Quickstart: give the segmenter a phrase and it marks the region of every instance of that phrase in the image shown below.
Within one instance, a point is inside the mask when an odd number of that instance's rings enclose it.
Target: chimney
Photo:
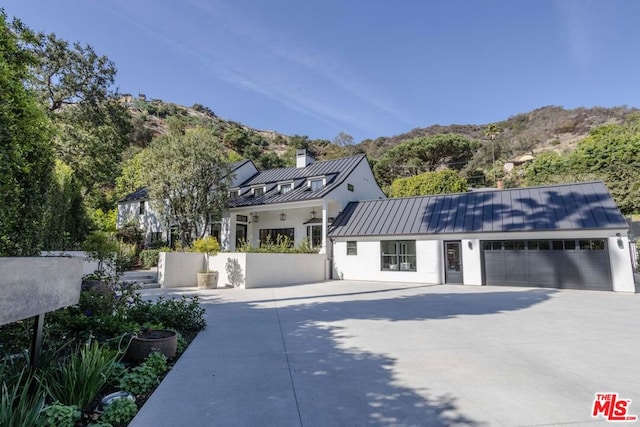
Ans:
[[[306,149],[299,149],[297,150],[296,151],[296,167],[299,168],[303,168],[309,165],[314,162],[314,158],[310,155],[308,154]]]
[[[502,180],[498,180],[497,183],[497,189],[502,190],[504,189],[504,181]]]

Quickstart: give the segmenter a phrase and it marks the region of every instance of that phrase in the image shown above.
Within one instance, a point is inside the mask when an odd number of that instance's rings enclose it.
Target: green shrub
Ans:
[[[75,351],[66,359],[45,373],[45,382],[47,391],[53,400],[60,402],[66,405],[75,405],[80,408],[85,408],[95,397],[105,384],[111,373],[115,368],[115,363],[119,356],[117,352],[95,342],[79,346],[79,351]]]
[[[148,393],[152,390],[159,384],[159,380],[152,366],[142,363],[142,364],[134,368],[120,379],[120,388],[129,392],[135,395],[143,395]]]
[[[0,426],[7,427],[31,427],[37,424],[44,402],[44,393],[40,385],[35,378],[31,375],[25,366],[15,376],[11,371],[12,367],[5,363],[0,366],[0,376],[2,379],[2,386],[0,390]],[[29,393],[30,388],[33,388],[33,393]]]
[[[46,407],[45,407],[39,420],[38,426],[45,427],[74,427],[77,421],[79,421],[81,417],[81,412],[77,406],[73,405],[64,405],[58,402]]]
[[[172,328],[182,332],[198,332],[206,327],[206,321],[204,317],[205,309],[200,306],[198,296],[189,297],[183,296],[179,299],[167,299],[160,297],[154,302],[146,301],[142,301],[130,310],[130,318],[140,324],[147,322],[154,324],[161,324],[168,328]]]
[[[155,351],[148,355],[143,363],[148,366],[152,368],[157,377],[161,376],[168,370],[167,359],[162,353]]]
[[[138,410],[136,403],[132,400],[123,398],[116,400],[106,407],[101,417],[101,425],[108,423],[114,426],[127,425],[131,419],[135,416]]]
[[[161,247],[156,249],[145,249],[141,251],[139,255],[143,268],[147,269],[158,265],[159,252],[168,252],[172,250],[167,247]]]
[[[216,238],[211,236],[207,236],[201,239],[197,239],[193,242],[192,247],[193,251],[196,252],[205,253],[209,255],[216,255],[220,250],[220,246]]]

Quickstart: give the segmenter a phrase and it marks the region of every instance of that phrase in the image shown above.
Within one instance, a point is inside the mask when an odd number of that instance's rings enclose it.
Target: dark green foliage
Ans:
[[[134,368],[122,377],[119,386],[120,389],[127,391],[135,395],[143,395],[148,393],[156,387],[159,383],[158,375],[156,373],[153,366],[148,365],[143,362],[142,364]]]
[[[74,427],[81,417],[81,413],[78,407],[74,405],[66,405],[59,403],[55,403],[44,408],[43,412],[38,424],[39,427]]]
[[[161,324],[166,327],[185,332],[198,332],[206,327],[206,321],[204,317],[205,309],[200,306],[198,296],[189,297],[183,296],[179,299],[167,299],[160,297],[155,303],[148,301],[141,301],[132,308],[129,313],[130,319],[141,324],[147,323],[157,324]]]
[[[413,139],[400,144],[389,150],[375,165],[374,172],[380,185],[389,185],[394,179],[413,176],[428,171],[433,171],[445,165],[452,169],[462,169],[473,155],[479,144],[463,136],[450,134],[445,134],[428,137],[422,137]]]
[[[52,178],[53,158],[50,123],[33,93],[25,88],[24,81],[29,77],[28,66],[36,62],[32,53],[19,46],[17,36],[10,30],[4,12],[0,10],[0,93],[2,97],[0,104],[0,192],[2,199],[0,206],[0,256],[25,256],[37,254],[42,247],[43,239],[41,230],[45,223],[45,208],[47,201],[47,192]]]
[[[85,408],[90,403],[105,384],[111,373],[115,368],[115,363],[121,354],[95,342],[90,344],[82,344],[78,350],[73,352],[54,367],[46,372],[44,376],[47,391],[54,401],[60,402],[66,405],[74,405],[80,408]]]
[[[151,367],[156,376],[160,377],[168,370],[167,359],[161,352],[154,351],[145,359],[144,364]]]
[[[128,424],[131,419],[135,416],[138,410],[136,403],[129,399],[117,399],[106,408],[100,419],[101,424],[106,423],[113,426],[124,426]]]
[[[159,252],[164,251],[170,251],[170,248],[166,247],[167,248],[151,249],[145,249],[140,252],[140,258],[143,268],[147,269],[158,265]]]
[[[29,371],[27,367],[21,364],[11,364],[5,361],[0,366],[0,376],[2,380],[0,391],[0,426],[7,427],[33,427],[37,422],[40,417],[40,412],[44,404],[44,392],[38,381]]]

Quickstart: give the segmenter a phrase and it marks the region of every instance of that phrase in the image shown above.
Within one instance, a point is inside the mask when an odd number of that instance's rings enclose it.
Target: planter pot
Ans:
[[[161,353],[169,359],[175,358],[177,348],[177,332],[169,330],[150,330],[132,338],[126,353],[127,358],[133,361],[140,362],[144,360],[150,353],[156,351]]]
[[[217,288],[218,278],[218,271],[214,272],[197,272],[197,284],[199,289],[213,289]]]
[[[119,391],[110,394],[102,398],[100,404],[100,412],[104,411],[107,407],[117,400],[122,399],[127,399],[135,402],[135,397],[130,392],[124,391]]]

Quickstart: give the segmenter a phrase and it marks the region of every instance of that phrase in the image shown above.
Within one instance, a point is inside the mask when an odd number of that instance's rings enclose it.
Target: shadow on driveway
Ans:
[[[325,426],[420,426],[484,425],[482,421],[472,420],[458,410],[457,396],[435,395],[429,391],[429,384],[409,384],[396,377],[394,370],[396,363],[394,342],[388,342],[388,351],[382,353],[365,351],[360,348],[345,348],[343,342],[351,330],[335,323],[357,320],[381,320],[389,322],[441,320],[462,316],[479,316],[524,309],[548,300],[555,291],[542,289],[492,292],[482,289],[477,292],[443,293],[439,291],[425,293],[416,287],[363,291],[295,296],[296,291],[274,291],[283,296],[249,301],[217,301],[208,307],[210,331],[207,335],[208,345],[219,347],[216,357],[228,357],[222,364],[240,363],[250,357],[284,351],[286,365],[282,370],[283,375],[288,375],[296,413],[279,403],[288,394],[281,389],[265,394],[251,393],[267,378],[254,377],[247,383],[225,384],[224,410],[219,404],[221,418],[211,420],[212,424],[239,425],[264,425],[265,418],[273,421],[274,413],[280,425]],[[268,326],[272,321],[280,330],[272,335],[274,339],[280,338],[281,343],[265,342],[265,336],[273,332]],[[243,410],[248,400],[239,397],[249,395],[254,409],[250,411]],[[420,367],[420,351],[411,354]],[[214,379],[210,385],[214,390],[217,386]],[[236,414],[234,420],[225,419],[232,414]],[[279,369],[265,364],[265,369]],[[212,392],[211,398],[216,399],[217,392]],[[401,343],[403,338],[397,336],[397,342]],[[333,286],[322,289],[337,290]]]

